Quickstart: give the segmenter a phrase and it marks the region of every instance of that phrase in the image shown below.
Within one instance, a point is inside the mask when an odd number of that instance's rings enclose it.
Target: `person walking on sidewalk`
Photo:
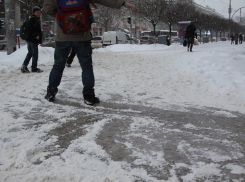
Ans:
[[[192,50],[194,42],[194,37],[196,36],[197,39],[197,34],[195,33],[196,29],[195,24],[194,26],[194,22],[191,22],[187,27],[185,35],[185,39],[187,39],[187,44],[188,48],[187,46],[187,51],[193,52]]]
[[[235,38],[235,45],[238,45],[238,41],[239,37],[238,33],[235,33],[234,40]]]
[[[33,14],[29,20],[28,24],[27,33],[27,37],[26,37],[28,52],[24,61],[21,68],[21,72],[24,73],[30,73],[29,69],[27,67],[32,57],[32,62],[31,71],[34,72],[38,73],[43,72],[41,69],[37,68],[38,54],[38,44],[41,44],[42,42],[42,34],[40,21],[41,9],[37,6],[36,5],[33,9]]]
[[[241,33],[239,36],[239,41],[241,45],[243,41],[243,35]]]
[[[77,54],[78,59],[82,69],[83,96],[85,104],[92,105],[100,102],[99,98],[95,96],[94,85],[95,87],[95,80],[93,71],[92,58],[92,51],[91,42],[92,36],[89,30],[87,31],[75,34],[65,34],[57,22],[56,27],[56,38],[55,43],[54,64],[49,76],[49,83],[47,87],[47,93],[45,97],[48,101],[53,102],[58,91],[58,87],[61,81],[63,72],[65,67],[68,55],[70,51],[71,47],[74,47]],[[127,8],[131,8],[137,11],[137,9],[134,5],[124,1],[125,0],[87,0],[84,2],[92,3],[96,3],[112,8],[120,9],[123,6]],[[43,11],[49,15],[53,17],[60,18],[57,16],[59,6],[57,6],[58,0],[44,0]]]
[[[231,44],[233,44],[235,39],[234,35],[232,33],[230,38],[231,40]]]

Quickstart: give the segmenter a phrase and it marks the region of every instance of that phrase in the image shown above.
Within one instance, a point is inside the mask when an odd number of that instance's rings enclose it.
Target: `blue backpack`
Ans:
[[[91,25],[94,21],[93,15],[91,9],[87,0],[57,0],[57,4],[58,10],[56,18],[58,24],[61,28],[65,34],[79,34],[83,32],[89,31],[91,29]]]

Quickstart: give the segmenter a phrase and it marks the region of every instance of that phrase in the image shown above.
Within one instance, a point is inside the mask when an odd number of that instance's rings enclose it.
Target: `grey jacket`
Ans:
[[[56,22],[56,35],[55,40],[58,41],[84,41],[91,40],[91,36],[90,31],[89,31],[79,34],[74,35],[64,34],[62,30]],[[125,1],[126,0],[88,0],[89,3],[97,3],[111,8],[120,9]],[[56,17],[57,11],[57,7],[56,0],[44,0],[43,11],[49,15],[53,17]]]

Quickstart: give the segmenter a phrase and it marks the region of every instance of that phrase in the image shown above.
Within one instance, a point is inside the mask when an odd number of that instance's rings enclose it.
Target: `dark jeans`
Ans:
[[[193,44],[189,43],[187,45],[189,50],[189,47],[191,51],[193,47]]]
[[[189,50],[189,47],[191,51],[194,43],[194,38],[188,38],[187,42],[189,42],[187,44]]]
[[[32,58],[32,69],[33,69],[37,68],[38,54],[38,43],[31,42],[27,42],[28,53],[27,54],[25,59],[23,63],[23,65],[27,67],[29,63],[31,58]]]
[[[56,41],[55,43],[54,64],[49,77],[49,84],[47,90],[57,94],[58,90],[58,87],[60,84],[63,73],[66,63],[68,55],[72,46],[75,50],[76,51],[79,62],[82,69],[82,82],[84,87],[83,90],[83,94],[89,94],[94,95],[94,83],[95,85],[94,77],[92,61],[92,52],[91,41],[68,41],[62,42]]]
[[[72,64],[73,61],[75,56],[76,56],[76,52],[74,47],[72,47],[70,51],[70,53],[67,60],[67,64]]]

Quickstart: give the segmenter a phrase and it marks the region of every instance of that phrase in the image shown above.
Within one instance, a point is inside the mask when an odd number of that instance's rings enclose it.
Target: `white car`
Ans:
[[[92,40],[91,39],[91,44],[92,48],[101,48],[103,44],[103,36],[94,36]]]
[[[108,32],[104,32],[103,39],[103,46],[107,46],[115,44],[130,44],[130,38],[127,34],[123,32],[110,31]]]

